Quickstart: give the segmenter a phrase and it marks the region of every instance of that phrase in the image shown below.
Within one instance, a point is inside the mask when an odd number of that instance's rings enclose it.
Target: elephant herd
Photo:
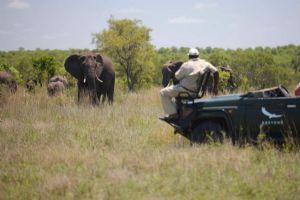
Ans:
[[[78,103],[84,96],[88,96],[91,104],[94,105],[99,105],[101,101],[103,104],[107,97],[109,105],[113,103],[114,96],[115,74],[113,64],[110,58],[102,55],[98,54],[89,53],[80,55],[75,54],[68,57],[65,61],[64,66],[67,72],[77,80],[78,96]],[[68,81],[65,76],[56,75],[49,79],[47,87],[48,95],[50,96],[54,96],[64,90],[68,87]],[[15,93],[17,89],[17,83],[15,78],[9,73],[4,71],[0,71],[0,86],[4,86],[9,88],[12,93]],[[26,88],[30,91],[34,90],[36,83],[33,79],[26,82]]]
[[[66,71],[77,80],[78,98],[78,103],[84,96],[88,96],[91,104],[94,105],[98,105],[105,102],[106,98],[108,98],[108,103],[112,105],[114,96],[115,74],[113,64],[110,58],[99,54],[90,53],[79,55],[75,54],[68,57],[65,61],[64,66]],[[165,88],[168,85],[170,80],[173,80],[173,84],[177,84],[177,80],[174,77],[175,72],[180,68],[184,61],[170,61],[165,63],[162,69],[162,84]],[[66,77],[57,75],[50,79],[47,88],[49,96],[54,96],[68,87],[68,82]],[[10,88],[11,92],[15,92],[17,89],[17,85],[16,81],[10,73],[6,72],[0,72],[0,85],[2,84],[6,85]],[[28,90],[33,89],[37,82],[29,81],[25,83]]]

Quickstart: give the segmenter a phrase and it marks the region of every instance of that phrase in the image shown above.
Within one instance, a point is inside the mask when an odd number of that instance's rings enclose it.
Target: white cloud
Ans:
[[[170,23],[175,24],[192,24],[199,23],[203,23],[206,21],[203,19],[197,18],[187,17],[181,16],[183,17],[176,17],[170,20]]]
[[[31,8],[31,5],[27,2],[25,1],[27,0],[9,0],[9,2],[8,7],[16,9],[24,9]]]
[[[198,2],[200,3],[196,3],[193,7],[195,9],[203,9],[214,8],[218,6],[219,5],[215,2],[206,3]]]

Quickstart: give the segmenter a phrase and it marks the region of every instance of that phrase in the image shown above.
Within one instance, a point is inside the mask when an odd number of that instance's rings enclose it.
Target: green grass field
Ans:
[[[84,104],[79,106],[75,103],[75,90],[54,98],[49,98],[44,90],[40,89],[34,94],[29,94],[20,88],[16,94],[8,97],[1,97],[0,110],[0,199],[139,199],[155,200],[160,199],[196,199],[300,199],[300,155],[298,151],[291,152],[279,151],[272,147],[262,150],[249,146],[241,148],[232,145],[228,142],[222,145],[210,144],[191,147],[188,141],[181,137],[173,134],[172,128],[158,119],[162,112],[159,97],[159,88],[154,88],[136,93],[124,93],[117,90],[113,107],[106,105],[95,108]]]

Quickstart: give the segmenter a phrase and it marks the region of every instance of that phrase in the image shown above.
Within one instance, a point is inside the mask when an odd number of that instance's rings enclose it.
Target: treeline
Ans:
[[[300,82],[300,46],[295,45],[291,45],[281,46],[272,48],[268,47],[262,47],[242,49],[228,49],[205,47],[207,48],[198,48],[201,57],[207,60],[216,66],[229,66],[232,70],[234,80],[238,89],[245,91],[251,89],[258,89],[275,86],[280,84],[289,87],[294,87],[296,83]],[[188,48],[176,48],[162,48],[157,51],[157,64],[163,63],[167,60],[174,60],[179,59],[186,60]]]
[[[296,83],[300,81],[300,46],[291,45],[271,48],[269,47],[262,47],[243,49],[228,49],[205,47],[207,48],[198,48],[201,57],[207,60],[216,66],[225,66],[231,68],[234,79],[237,89],[244,90],[265,88],[281,84],[292,88]],[[72,85],[76,84],[75,80],[65,71],[63,65],[66,58],[72,54],[78,54],[89,51],[88,49],[52,50],[45,50],[37,49],[33,51],[29,50],[20,49],[16,51],[0,52],[0,71],[4,70],[10,72],[16,77],[18,84],[23,85],[29,80],[37,80],[39,85],[42,86],[54,75],[58,74],[66,76]],[[152,62],[153,68],[149,73],[151,77],[139,82],[142,88],[153,85],[159,85],[161,81],[161,68],[163,64],[170,60],[187,60],[187,53],[189,48],[183,47],[180,48],[173,47],[169,48],[160,48],[155,50]],[[122,87],[126,88],[122,75],[117,68],[117,84]],[[227,78],[224,74],[221,78],[225,79]],[[226,90],[226,85],[222,86]],[[116,67],[122,67],[117,64]]]

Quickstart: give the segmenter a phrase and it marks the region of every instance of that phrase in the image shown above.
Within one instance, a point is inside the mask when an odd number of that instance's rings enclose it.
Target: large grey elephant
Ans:
[[[183,61],[179,61],[181,60],[177,61],[169,61],[163,65],[162,72],[163,77],[162,82],[163,87],[165,87],[169,84],[170,80],[173,80],[173,83],[174,85],[178,83],[178,79],[177,81],[175,77],[175,72],[180,68],[183,63]]]
[[[13,76],[13,75],[8,72],[4,71],[0,71],[0,85],[3,85],[9,88],[12,93],[15,93],[17,89],[17,84],[16,80]]]
[[[77,79],[78,91],[78,101],[80,101],[81,96],[87,92],[91,101],[92,105],[98,105],[102,95],[102,100],[103,104],[107,95],[109,104],[113,103],[114,90],[115,78],[115,73],[113,65],[111,59],[105,56],[98,54],[93,54],[89,54],[81,55],[72,55],[67,58],[64,65],[66,70],[74,77]]]

